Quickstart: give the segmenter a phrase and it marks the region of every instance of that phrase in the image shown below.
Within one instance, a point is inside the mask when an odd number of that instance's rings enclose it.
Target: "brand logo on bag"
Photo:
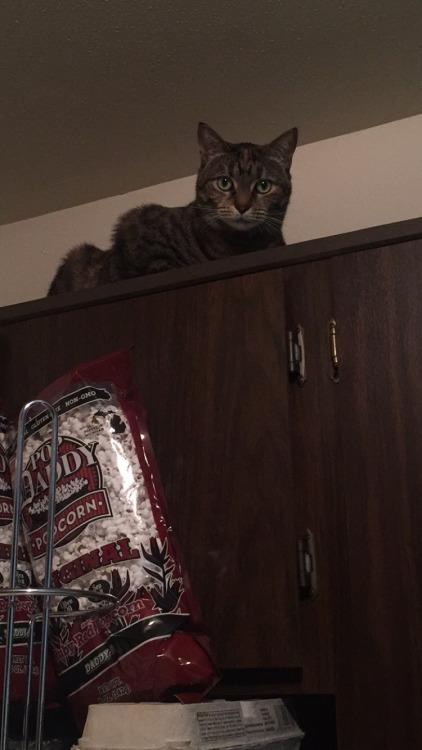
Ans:
[[[55,503],[54,546],[58,547],[74,539],[91,521],[112,516],[108,495],[102,484],[102,474],[96,454],[98,443],[94,442],[86,444],[76,439],[65,436],[59,438],[56,474],[57,478]],[[28,533],[32,555],[35,559],[45,554],[47,537],[47,521],[51,465],[51,441],[46,441],[32,455],[28,461],[22,476],[25,498],[23,505],[23,517]]]
[[[0,527],[3,526],[8,525],[12,522],[13,518],[12,489],[9,466],[4,450],[0,445]]]

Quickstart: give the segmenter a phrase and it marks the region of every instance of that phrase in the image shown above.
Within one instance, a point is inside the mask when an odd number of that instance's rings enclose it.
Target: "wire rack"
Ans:
[[[41,611],[30,618],[28,630],[28,649],[26,691],[22,730],[22,750],[27,750],[29,742],[29,717],[31,708],[35,703],[36,713],[35,750],[41,750],[43,739],[45,696],[49,626],[52,618],[69,619],[91,615],[96,612],[96,607],[70,612],[57,612],[52,609],[52,597],[88,597],[92,600],[101,602],[101,614],[117,605],[117,599],[112,595],[99,592],[67,588],[53,588],[52,582],[56,484],[56,473],[58,450],[58,418],[52,403],[39,399],[27,403],[22,409],[19,415],[16,450],[16,465],[14,489],[13,518],[9,587],[0,589],[0,596],[8,600],[6,629],[5,666],[3,682],[3,697],[0,734],[0,750],[6,750],[8,741],[8,730],[11,704],[10,697],[13,676],[12,672],[16,600],[20,596],[31,596],[39,598],[42,603]],[[40,588],[22,588],[18,586],[18,558],[19,532],[23,498],[23,486],[21,482],[25,439],[25,428],[30,412],[44,408],[50,414],[52,426],[50,472],[47,521],[44,586]],[[32,702],[32,668],[36,626],[41,621],[39,679],[37,700]]]

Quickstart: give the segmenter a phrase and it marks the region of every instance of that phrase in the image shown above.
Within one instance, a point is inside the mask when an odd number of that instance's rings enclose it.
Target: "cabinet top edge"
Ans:
[[[422,217],[316,239],[227,258],[202,263],[197,265],[115,283],[96,288],[28,301],[0,308],[0,326],[28,319],[64,312],[73,309],[85,307],[162,292],[240,275],[249,274],[328,258],[336,256],[410,241],[422,238]]]

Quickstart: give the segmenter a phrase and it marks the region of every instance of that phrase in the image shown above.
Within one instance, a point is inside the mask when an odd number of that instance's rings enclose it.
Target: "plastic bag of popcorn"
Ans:
[[[88,592],[112,594],[119,600],[114,610],[101,613],[73,619],[56,621],[51,637],[56,667],[74,710],[76,720],[82,725],[90,703],[150,700],[157,701],[175,697],[188,702],[199,700],[217,680],[197,605],[171,530],[158,472],[146,426],[143,406],[134,392],[129,352],[123,351],[77,367],[43,391],[39,396],[53,403],[59,417],[59,433],[53,565],[54,586],[88,591],[86,597],[67,596],[54,602],[57,611],[81,611],[95,606]],[[24,488],[23,523],[34,572],[39,584],[43,582],[51,445],[51,426],[48,414],[44,412],[36,415],[27,425],[25,447],[23,481]]]

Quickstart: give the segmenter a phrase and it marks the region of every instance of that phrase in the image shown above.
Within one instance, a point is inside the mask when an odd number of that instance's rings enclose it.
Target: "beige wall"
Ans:
[[[293,196],[285,224],[285,238],[289,244],[303,240],[337,234],[362,228],[422,216],[422,114],[414,117],[332,139],[298,147],[293,164]],[[59,260],[70,247],[85,240],[104,248],[108,247],[110,232],[117,217],[128,208],[147,202],[156,202],[171,206],[186,204],[193,198],[194,180],[193,176],[122,195],[0,227],[1,274],[0,279],[0,306],[7,305],[44,296]]]

